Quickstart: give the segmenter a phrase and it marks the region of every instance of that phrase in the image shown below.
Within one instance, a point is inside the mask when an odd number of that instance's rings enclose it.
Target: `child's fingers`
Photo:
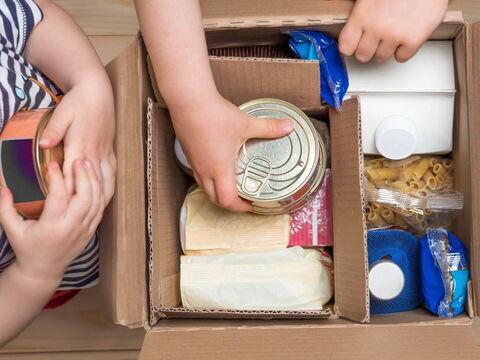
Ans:
[[[3,186],[0,191],[0,222],[2,226],[8,237],[14,239],[16,238],[15,234],[16,234],[23,229],[23,218],[19,215],[14,206],[13,196],[9,189]]]
[[[380,63],[382,63],[393,57],[398,46],[398,43],[391,41],[386,40],[382,40],[379,45],[375,54],[375,60],[379,62]]]
[[[76,160],[73,165],[75,185],[75,193],[70,202],[66,213],[66,217],[73,221],[76,225],[80,226],[83,222],[89,211],[92,204],[92,187],[87,170],[87,166],[83,160]]]
[[[339,36],[338,43],[340,52],[346,56],[352,56],[357,48],[363,33],[362,27],[358,25],[354,19],[349,19],[343,28]]]
[[[291,119],[265,118],[260,118],[248,117],[247,122],[246,140],[250,138],[277,138],[288,135],[293,129],[294,125]]]
[[[91,187],[91,195],[92,199],[90,208],[84,220],[84,225],[87,229],[90,224],[97,214],[103,210],[103,189],[98,178],[91,161],[87,160],[83,163],[85,163],[88,176]]]
[[[68,195],[64,178],[58,164],[55,162],[51,162],[48,166],[48,194],[45,203],[44,209],[40,218],[57,218],[64,215],[65,210],[68,204]]]
[[[100,164],[101,166],[101,171],[103,179],[103,192],[105,200],[104,207],[108,204],[113,196],[115,188],[115,171],[114,167],[116,162],[113,155],[113,166],[112,164],[112,160],[108,159],[102,160]]]
[[[355,52],[355,56],[357,60],[363,63],[369,62],[373,57],[376,52],[379,45],[380,39],[373,34],[375,33],[371,32],[364,32],[361,38],[357,48]]]
[[[73,114],[67,109],[69,108],[59,105],[53,112],[52,116],[42,134],[41,139],[39,144],[43,148],[51,148],[55,146],[61,142],[65,135],[73,119]]]
[[[250,203],[240,198],[237,191],[236,184],[235,173],[235,169],[232,169],[232,171],[222,174],[215,178],[215,187],[216,195],[218,203],[221,207],[232,211],[241,212],[246,212],[251,210],[252,206]]]
[[[403,45],[399,46],[395,53],[395,58],[397,61],[402,63],[407,61],[414,56],[419,49],[423,42],[414,42],[416,43],[405,44],[401,44]]]

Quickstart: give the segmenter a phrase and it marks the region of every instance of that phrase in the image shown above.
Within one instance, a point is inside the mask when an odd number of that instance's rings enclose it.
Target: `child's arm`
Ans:
[[[350,56],[354,54],[359,61],[368,62],[373,58],[382,63],[393,56],[400,62],[404,62],[410,59],[418,50],[442,21],[448,7],[448,0],[357,0],[349,18],[339,37],[339,49],[345,55]]]
[[[39,313],[55,291],[60,283],[64,272],[67,267],[85,247],[93,235],[100,221],[104,206],[104,198],[102,189],[91,162],[78,160],[74,163],[74,182],[75,194],[70,198],[60,169],[56,163],[49,164],[49,194],[46,199],[44,211],[38,221],[24,219],[18,214],[13,206],[13,198],[9,189],[3,188],[0,195],[0,222],[16,255],[16,260],[0,277],[0,346],[9,341],[25,328]]]
[[[249,138],[269,138],[283,136],[291,131],[292,125],[290,121],[252,119],[222,97],[217,91],[209,64],[203,27],[198,0],[137,0],[136,4],[143,36],[153,63],[157,83],[161,93],[169,108],[177,135],[193,169],[197,181],[206,192],[210,200],[226,208],[238,211],[250,210],[251,205],[238,197],[235,184],[236,160],[238,151],[243,142]]]
[[[76,159],[87,158],[91,160],[97,173],[101,177],[107,204],[113,194],[114,188],[114,172],[116,165],[113,149],[114,123],[113,95],[108,77],[93,47],[77,25],[65,11],[49,0],[36,0],[44,15],[43,20],[35,27],[27,41],[25,52],[26,59],[52,80],[65,94],[42,137],[41,146],[47,148],[54,146],[63,139],[65,151],[64,173],[69,193],[73,191],[72,163]]]

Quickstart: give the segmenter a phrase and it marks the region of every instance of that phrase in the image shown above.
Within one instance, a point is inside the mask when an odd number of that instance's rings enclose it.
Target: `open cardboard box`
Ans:
[[[117,192],[102,224],[101,266],[103,290],[114,322],[131,327],[146,326],[148,330],[142,351],[142,359],[281,358],[307,358],[316,355],[331,358],[445,359],[450,358],[478,359],[480,355],[475,345],[471,317],[465,315],[449,320],[439,319],[421,309],[406,313],[369,317],[368,273],[362,183],[361,122],[357,98],[347,101],[340,112],[330,111],[330,126],[333,185],[334,223],[335,295],[333,306],[317,312],[284,312],[192,311],[179,307],[179,262],[178,215],[188,184],[188,179],[177,166],[173,152],[174,132],[167,112],[158,95],[156,103],[148,68],[146,51],[140,37],[108,66],[116,98],[117,134],[115,146],[118,160]],[[471,316],[478,315],[480,308],[480,244],[478,220],[480,216],[480,144],[474,135],[480,130],[479,34],[480,26],[464,24],[460,11],[451,10],[432,38],[452,40],[454,44],[457,84],[453,157],[458,190],[465,194],[465,208],[454,224],[455,230],[470,250],[472,283],[469,306]],[[337,36],[352,6],[352,1],[322,1],[203,0],[202,7],[209,48],[257,44],[273,44],[282,40],[282,30],[297,27],[316,29]],[[211,62],[218,88],[235,105],[257,97],[277,97],[291,102],[309,112],[320,108],[318,63],[299,60],[212,57]]]

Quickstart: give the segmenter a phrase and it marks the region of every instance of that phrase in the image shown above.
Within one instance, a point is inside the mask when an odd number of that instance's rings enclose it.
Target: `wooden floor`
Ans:
[[[99,303],[98,289],[92,289],[83,292],[69,304],[56,311],[46,311],[19,337],[0,351],[0,359],[23,360],[43,359],[47,360],[84,360],[88,359],[103,360],[123,359],[127,360],[136,359],[138,354],[144,334],[144,330],[129,330],[123,327],[113,325],[103,316]],[[55,1],[69,11],[82,27],[98,50],[103,62],[107,63],[119,53],[131,42],[138,31],[138,25],[132,0],[57,0]],[[462,0],[465,13],[465,18],[469,21],[480,21],[480,0]],[[480,325],[477,321],[478,343],[480,347]],[[115,35],[115,38],[106,38],[105,35]]]

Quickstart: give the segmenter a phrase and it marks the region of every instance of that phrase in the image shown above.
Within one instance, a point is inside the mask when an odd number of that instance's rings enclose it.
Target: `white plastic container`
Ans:
[[[455,81],[453,55],[453,46],[451,41],[429,41],[423,45],[415,57],[406,63],[398,63],[393,59],[383,64],[372,62],[365,64],[357,62],[353,57],[345,58],[350,84],[347,96],[360,96],[363,150],[365,154],[381,155],[387,158],[396,160],[405,158],[413,154],[446,154],[452,150],[453,119],[454,115]]]

